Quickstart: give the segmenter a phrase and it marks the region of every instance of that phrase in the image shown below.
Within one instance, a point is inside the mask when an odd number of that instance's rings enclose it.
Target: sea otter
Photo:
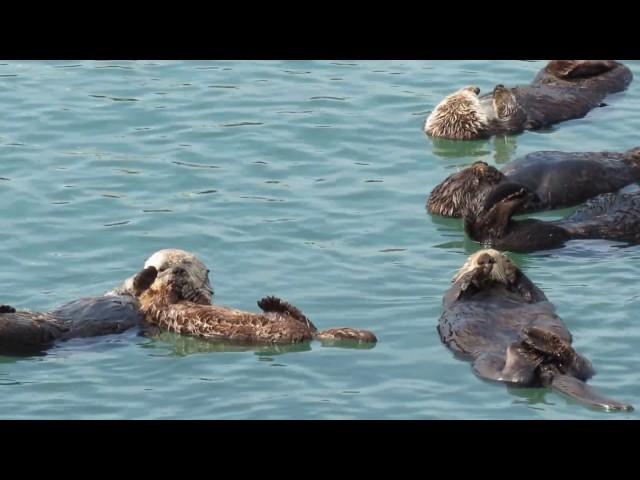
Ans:
[[[574,350],[570,333],[543,292],[504,255],[495,250],[482,250],[470,256],[453,279],[453,285],[446,293],[443,302],[444,307],[437,329],[442,342],[459,356],[472,362],[473,371],[483,379],[529,387],[548,386],[557,391],[574,398],[590,406],[613,410],[633,410],[633,406],[609,399],[596,392],[584,382],[596,373],[589,360]]]
[[[152,265],[138,274],[145,276],[151,273],[157,276],[156,280],[145,290],[138,294],[141,310],[144,314],[146,322],[164,329],[182,334],[225,341],[238,344],[289,344],[307,341],[314,339],[329,343],[347,341],[358,343],[372,343],[377,341],[375,335],[369,331],[351,328],[337,328],[321,331],[296,307],[276,297],[266,297],[257,302],[263,313],[246,312],[222,306],[197,304],[188,300],[192,295],[193,286],[192,279],[183,267],[173,267],[159,272]]]
[[[429,136],[458,140],[480,139],[499,134],[515,134],[527,130],[534,130],[567,120],[583,117],[591,110],[599,105],[608,94],[624,90],[634,77],[627,66],[611,60],[555,60],[548,63],[538,74],[530,85],[510,88],[498,84],[491,93],[479,97],[480,88],[473,86],[466,87],[448,96],[437,105],[424,124],[424,130]]]
[[[543,221],[535,219],[513,220],[512,216],[522,205],[535,200],[536,194],[520,186],[507,183],[495,188],[487,198],[479,214],[466,213],[464,217],[464,229],[470,238],[486,246],[517,252],[528,252],[562,247],[570,239],[601,239],[635,243],[640,243],[640,190],[629,193],[613,193],[603,194],[591,199],[573,213],[559,221]]]
[[[427,209],[430,213],[450,217],[462,217],[465,210],[470,209],[470,214],[477,214],[491,191],[497,186],[507,183],[521,186],[535,193],[536,197],[520,206],[517,213],[533,212],[574,206],[600,194],[614,192],[632,183],[640,180],[640,146],[621,153],[609,152],[573,152],[541,151],[531,153],[504,166],[501,171],[492,166],[480,161],[450,176],[433,189],[427,201]]]
[[[101,296],[83,298],[73,301],[48,312],[17,311],[12,306],[0,305],[0,355],[27,355],[40,353],[53,346],[55,342],[72,338],[89,337],[120,333],[135,326],[142,326],[143,316],[136,296],[154,280],[156,276],[144,271],[126,280],[121,286]],[[208,277],[208,270],[193,254],[181,250],[168,249],[157,252],[147,259],[145,266],[152,266],[162,271],[170,267],[181,266],[193,287],[189,297],[193,302],[207,304],[211,302],[212,291]]]

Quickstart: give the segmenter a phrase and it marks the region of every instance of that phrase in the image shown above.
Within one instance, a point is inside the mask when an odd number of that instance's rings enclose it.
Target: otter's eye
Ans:
[[[158,270],[158,272],[162,272],[166,270],[168,267],[165,265],[161,267]]]

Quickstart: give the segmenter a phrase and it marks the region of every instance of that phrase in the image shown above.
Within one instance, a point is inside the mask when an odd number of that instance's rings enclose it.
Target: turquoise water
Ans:
[[[237,349],[169,334],[149,339],[130,333],[63,343],[43,357],[0,357],[0,418],[423,419],[599,419],[639,418],[640,413],[607,413],[591,410],[546,389],[510,389],[481,381],[440,343],[436,330],[443,295],[455,270],[479,247],[464,237],[460,221],[428,216],[424,207],[426,196],[448,174],[479,159],[497,165],[536,150],[624,150],[640,144],[640,62],[628,62],[637,78],[627,91],[607,98],[609,106],[546,131],[476,142],[432,142],[421,131],[426,115],[443,96],[464,85],[476,84],[485,92],[497,83],[528,83],[545,62],[487,61],[397,61],[49,62],[1,62],[0,67],[0,199],[3,215],[1,303],[40,311],[79,297],[104,293],[140,268],[145,258],[158,249],[172,247],[194,251],[211,268],[216,303],[254,311],[260,297],[275,293],[300,307],[318,327],[347,326],[373,329],[380,341],[373,349],[323,348],[318,342],[284,349]],[[573,242],[564,249],[510,257],[545,291],[572,332],[576,348],[592,360],[598,372],[590,383],[611,397],[640,406],[640,295],[638,291],[640,246],[624,248],[607,241]],[[554,219],[569,210],[538,215]]]

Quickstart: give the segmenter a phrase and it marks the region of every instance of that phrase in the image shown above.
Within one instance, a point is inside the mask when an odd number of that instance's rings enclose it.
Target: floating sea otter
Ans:
[[[0,305],[0,354],[17,355],[28,355],[42,352],[49,348],[57,341],[81,337],[91,337],[119,333],[141,324],[144,318],[140,310],[136,295],[149,286],[156,276],[144,271],[124,281],[122,286],[102,296],[80,298],[48,312],[17,311],[9,305]],[[162,271],[170,267],[181,266],[189,277],[190,284],[194,286],[189,294],[192,301],[207,304],[211,302],[212,291],[208,277],[208,270],[193,254],[181,250],[167,249],[155,253],[145,262],[145,266],[152,266]]]
[[[265,297],[257,303],[264,313],[252,313],[221,306],[197,304],[187,300],[192,296],[193,285],[191,276],[181,267],[175,267],[159,272],[151,265],[137,275],[157,275],[157,279],[139,295],[139,301],[147,323],[182,334],[232,342],[240,344],[290,344],[314,339],[326,342],[352,341],[358,343],[370,343],[378,341],[373,333],[365,330],[349,328],[336,328],[323,331],[318,331],[311,321],[295,307],[277,297]]]
[[[462,217],[465,210],[469,209],[471,214],[477,214],[491,191],[497,186],[508,183],[522,187],[536,194],[535,198],[523,204],[518,208],[517,213],[533,212],[574,206],[600,194],[614,192],[632,183],[640,180],[640,146],[622,153],[606,152],[571,152],[543,151],[531,153],[506,165],[501,171],[483,162],[476,162],[471,166],[453,174],[433,189],[427,201],[427,209],[431,213],[449,217]]]
[[[480,89],[474,86],[466,87],[448,96],[436,106],[425,122],[424,129],[427,134],[434,137],[465,140],[483,138],[498,134],[513,134],[544,127],[567,120],[583,117],[591,110],[599,105],[608,94],[625,90],[634,76],[626,66],[611,60],[554,60],[541,70],[530,85],[510,88],[498,84],[491,93],[478,97]]]
[[[535,194],[518,185],[506,183],[495,188],[486,200],[480,212],[476,214],[469,212],[464,215],[464,229],[470,238],[486,246],[517,252],[528,252],[562,247],[570,239],[601,239],[635,243],[640,243],[640,191],[629,193],[610,193],[597,196],[587,202],[572,214],[559,221],[543,221],[535,219],[513,220],[511,216],[525,204],[536,201]]]
[[[547,386],[591,406],[612,410],[633,410],[632,406],[606,398],[595,391],[584,382],[596,373],[589,360],[577,353],[571,345],[572,336],[560,318],[554,312],[554,307],[539,288],[534,285],[507,257],[495,250],[482,250],[469,257],[454,278],[453,285],[446,294],[443,301],[444,309],[437,328],[442,341],[447,347],[460,356],[471,361],[474,372],[483,379],[529,387]]]

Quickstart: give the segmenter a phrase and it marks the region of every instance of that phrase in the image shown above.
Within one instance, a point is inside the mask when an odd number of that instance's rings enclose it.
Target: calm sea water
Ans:
[[[126,334],[65,342],[39,358],[0,357],[0,418],[421,419],[599,419],[639,418],[639,413],[604,413],[586,408],[547,389],[513,389],[481,381],[440,343],[436,330],[443,295],[455,270],[479,247],[464,237],[460,221],[428,216],[424,207],[426,196],[446,175],[479,159],[497,165],[536,150],[623,150],[640,145],[640,62],[628,62],[637,78],[628,91],[608,97],[609,106],[546,131],[476,142],[433,142],[420,131],[426,115],[444,95],[471,83],[485,91],[497,84],[528,83],[545,62],[489,61],[330,61],[118,62],[4,62],[0,63],[0,200],[3,216],[1,302],[40,311],[79,297],[103,293],[140,268],[145,258],[158,249],[173,247],[194,251],[211,269],[216,303],[254,311],[260,297],[275,293],[298,306],[321,328],[344,325],[375,330],[380,342],[372,349],[324,348],[318,343],[279,349],[237,349],[170,334],[152,339]],[[592,360],[599,373],[589,382],[608,396],[640,405],[639,246],[625,248],[606,241],[573,242],[561,250],[511,257],[545,291],[572,332],[576,348]],[[568,210],[538,215],[555,219]]]

